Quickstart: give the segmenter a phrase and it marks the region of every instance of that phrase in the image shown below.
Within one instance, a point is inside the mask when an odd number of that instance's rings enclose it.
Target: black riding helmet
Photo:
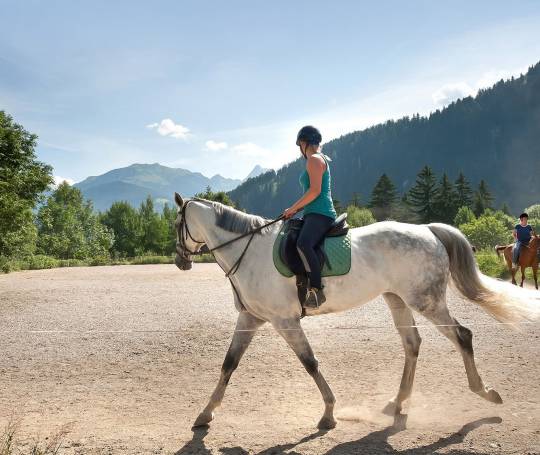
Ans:
[[[300,140],[308,144],[306,145],[319,145],[322,140],[321,134],[318,129],[312,126],[308,125],[301,128],[297,135],[296,145],[300,147]],[[301,148],[301,152],[304,158],[307,159],[305,152]]]
[[[301,141],[305,142],[309,145],[318,145],[322,142],[322,138],[321,134],[318,129],[312,126],[308,125],[301,128],[297,135],[296,145],[299,146]]]

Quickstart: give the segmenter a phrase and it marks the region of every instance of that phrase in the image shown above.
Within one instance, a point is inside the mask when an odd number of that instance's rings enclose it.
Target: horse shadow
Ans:
[[[384,454],[405,455],[425,455],[432,454],[436,451],[462,442],[470,432],[484,425],[502,423],[502,418],[496,417],[482,418],[466,424],[456,432],[424,446],[409,449],[399,450],[393,448],[388,441],[390,437],[406,429],[407,414],[395,415],[393,424],[383,429],[368,434],[357,440],[339,444],[324,453],[324,455],[345,455],[365,453],[372,455]],[[211,455],[212,451],[205,446],[204,439],[208,432],[208,427],[193,429],[193,438],[174,454],[177,455]],[[263,450],[255,455],[301,455],[301,453],[292,450],[297,446],[325,435],[328,431],[319,430],[295,442],[277,445]],[[247,455],[251,452],[241,447],[224,447],[218,450],[224,455]],[[457,449],[444,452],[448,455],[473,455],[479,452],[462,449]]]

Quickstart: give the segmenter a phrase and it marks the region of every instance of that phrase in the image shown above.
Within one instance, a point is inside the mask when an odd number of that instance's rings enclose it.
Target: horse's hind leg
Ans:
[[[216,387],[206,407],[199,415],[194,423],[194,427],[206,425],[213,419],[214,415],[213,411],[220,405],[225,393],[227,385],[232,374],[237,367],[241,358],[247,349],[257,330],[265,322],[247,313],[249,312],[240,312],[238,318],[236,328],[222,367],[220,378]]]
[[[533,266],[533,278],[535,283],[535,287],[538,291],[538,279],[537,275],[538,273],[538,264],[537,266]]]
[[[333,410],[335,402],[335,398],[331,390],[319,369],[317,360],[298,320],[277,321],[274,325],[275,328],[290,346],[297,356],[310,376],[312,376],[322,395],[325,405],[325,410],[323,415],[318,424],[318,429],[330,429],[336,427],[336,422],[333,415]]]
[[[472,342],[472,332],[461,324],[449,314],[448,309],[444,300],[440,300],[423,308],[421,314],[431,321],[443,335],[444,335],[455,345],[462,355],[467,376],[470,390],[487,400],[494,403],[501,404],[502,400],[499,394],[494,390],[485,386],[477,370],[475,363]]]
[[[386,293],[383,295],[389,307],[396,327],[401,337],[403,346],[405,351],[405,362],[400,387],[398,393],[388,404],[385,408],[383,412],[397,414],[401,412],[403,402],[410,397],[414,380],[416,365],[421,341],[413,316],[412,312],[400,297],[392,293]]]

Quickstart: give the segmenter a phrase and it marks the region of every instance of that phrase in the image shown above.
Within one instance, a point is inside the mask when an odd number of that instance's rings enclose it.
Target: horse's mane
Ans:
[[[215,201],[211,201],[201,198],[194,198],[194,200],[203,202],[213,207],[216,217],[216,226],[233,233],[244,234],[249,232],[254,229],[262,226],[269,221],[262,217],[245,213],[231,207]],[[263,229],[264,232],[267,229]]]

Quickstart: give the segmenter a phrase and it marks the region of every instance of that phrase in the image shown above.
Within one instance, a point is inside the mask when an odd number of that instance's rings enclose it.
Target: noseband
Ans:
[[[182,206],[180,214],[181,214],[181,219],[179,229],[179,241],[180,251],[177,245],[176,251],[181,257],[183,259],[187,261],[191,261],[189,256],[199,256],[207,252],[212,252],[206,248],[206,251],[203,251],[206,242],[196,241],[191,234],[191,233],[187,224],[186,215],[185,217],[188,204],[193,201],[188,201]],[[197,244],[204,244],[198,251],[191,251],[187,246],[186,241],[188,237]]]

